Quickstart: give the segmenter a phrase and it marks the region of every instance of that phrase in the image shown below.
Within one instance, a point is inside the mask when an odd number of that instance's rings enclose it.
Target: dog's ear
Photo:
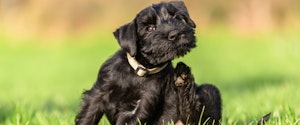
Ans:
[[[137,35],[136,31],[137,29],[135,24],[134,21],[132,22],[122,26],[119,28],[114,32],[113,33],[115,37],[118,41],[118,42],[122,49],[123,49],[127,52],[132,56],[134,57],[136,55],[137,47]]]
[[[194,22],[189,16],[188,11],[183,1],[172,1],[168,3],[170,3],[170,4],[174,6],[174,7],[178,9],[178,10],[177,14],[183,17],[180,18],[183,18],[187,24],[189,24],[191,27],[196,28],[196,26]]]

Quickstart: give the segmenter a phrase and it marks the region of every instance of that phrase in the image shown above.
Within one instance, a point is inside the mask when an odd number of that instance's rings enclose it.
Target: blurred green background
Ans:
[[[72,124],[77,111],[83,90],[90,88],[95,80],[99,69],[102,63],[119,49],[118,45],[112,34],[116,28],[131,21],[140,10],[152,4],[161,1],[93,0],[0,0],[0,125],[45,125]],[[196,22],[197,48],[193,50],[183,58],[176,59],[173,63],[183,61],[191,67],[198,83],[212,83],[220,88],[223,99],[223,116],[222,123],[226,125],[239,124],[256,124],[258,119],[271,111],[271,119],[268,124],[299,124],[300,118],[300,93],[298,89],[300,85],[300,40],[300,0],[214,0],[210,1],[204,0],[186,0],[185,2],[191,17]],[[104,118],[100,124],[107,124]]]

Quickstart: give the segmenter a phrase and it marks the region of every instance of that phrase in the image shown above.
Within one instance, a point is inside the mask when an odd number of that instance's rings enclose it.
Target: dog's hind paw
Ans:
[[[175,69],[174,76],[175,85],[178,87],[184,86],[189,83],[188,80],[188,79],[192,78],[189,76],[191,76],[191,72],[190,67],[189,67],[185,64],[183,62],[179,62],[178,64],[177,62],[177,65]]]

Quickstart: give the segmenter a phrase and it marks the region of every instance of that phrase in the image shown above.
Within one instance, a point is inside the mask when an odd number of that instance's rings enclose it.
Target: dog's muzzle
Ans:
[[[151,68],[151,69],[146,68],[142,65],[133,57],[128,53],[127,52],[127,57],[128,61],[131,66],[135,71],[135,72],[137,75],[142,77],[145,76],[157,73],[163,70],[167,65],[167,63],[160,67]]]

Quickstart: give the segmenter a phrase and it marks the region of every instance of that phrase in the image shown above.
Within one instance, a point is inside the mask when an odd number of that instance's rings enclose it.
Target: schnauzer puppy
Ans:
[[[194,32],[195,24],[190,18],[187,10],[183,2],[179,1],[157,3],[142,10],[135,18],[132,22],[122,26],[113,33],[119,44],[121,49],[118,51],[101,66],[96,82],[92,88],[84,92],[83,100],[81,104],[81,110],[77,115],[75,121],[76,125],[97,125],[104,113],[112,125],[122,125],[126,124],[131,125],[146,123],[148,125],[165,124],[169,121],[177,121],[179,116],[178,109],[179,102],[176,92],[177,88],[174,82],[174,69],[171,62],[174,58],[182,56],[189,52],[192,48],[196,47]]]

